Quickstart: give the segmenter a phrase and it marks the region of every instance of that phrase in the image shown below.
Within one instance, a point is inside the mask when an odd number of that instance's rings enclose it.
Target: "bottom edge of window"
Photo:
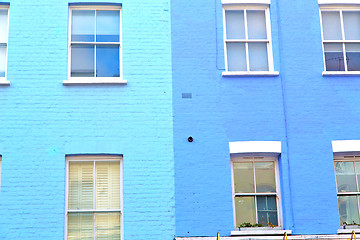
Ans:
[[[289,235],[293,232],[291,230],[273,229],[262,229],[260,226],[258,229],[250,230],[231,231],[231,236],[236,236],[253,235],[284,235],[285,233]]]
[[[248,71],[226,71],[222,72],[222,74],[223,77],[230,76],[278,76],[279,74],[279,72],[277,71],[252,71],[254,72]]]
[[[115,79],[117,80],[109,79],[86,79],[84,80],[70,79],[68,80],[63,80],[63,85],[78,85],[95,84],[127,84],[127,81],[122,79]]]

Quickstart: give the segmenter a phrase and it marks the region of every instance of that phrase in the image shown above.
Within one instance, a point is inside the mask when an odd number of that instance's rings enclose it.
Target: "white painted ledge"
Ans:
[[[279,72],[277,71],[268,71],[270,72],[264,71],[255,71],[251,72],[251,71],[248,72],[244,71],[226,71],[221,73],[223,77],[230,76],[245,76],[243,77],[252,76],[279,76]]]
[[[360,76],[360,71],[345,71],[347,72],[343,71],[323,71],[322,74],[324,76]]]
[[[105,78],[107,77],[101,78],[81,78],[83,77],[75,78],[76,77],[65,80],[63,82],[64,85],[78,85],[97,84],[127,84],[127,81],[120,78]]]
[[[279,141],[240,141],[236,142],[229,142],[230,153],[232,154],[241,153],[273,153],[280,154],[281,152],[281,142]]]
[[[265,230],[258,229],[256,230],[247,230],[235,231],[231,231],[231,236],[262,236],[277,235],[281,235],[283,236],[286,232],[289,236],[292,232],[291,230],[283,230],[279,229]]]
[[[341,152],[359,152],[360,150],[360,140],[335,140],[337,141],[332,141],[332,145],[333,151],[334,153]]]
[[[6,78],[0,78],[0,85],[10,86],[8,85],[10,85],[10,81],[7,81]]]
[[[292,239],[300,240],[304,240],[309,239],[307,240],[322,239],[327,240],[332,239],[336,240],[345,239],[350,239],[351,234],[345,234],[339,235],[333,234],[335,235],[290,235],[286,238],[289,240],[294,240]],[[224,237],[220,237],[220,240],[283,240],[283,236],[278,235],[280,236],[235,236],[227,237],[229,236]],[[176,237],[175,240],[216,240],[216,237]]]
[[[339,234],[351,234],[353,230],[356,234],[359,234],[360,233],[360,229],[338,229],[337,232]]]
[[[334,4],[338,5],[351,4],[360,4],[360,1],[358,0],[318,0],[319,5],[326,4]]]
[[[272,0],[223,0],[221,1],[223,5],[228,4],[265,4],[269,5],[271,1]]]

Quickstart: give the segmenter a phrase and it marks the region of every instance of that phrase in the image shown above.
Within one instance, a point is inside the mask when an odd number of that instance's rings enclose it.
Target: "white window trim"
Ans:
[[[235,201],[235,196],[240,196],[239,193],[235,194],[234,181],[234,177],[233,162],[254,162],[273,161],[275,165],[275,180],[276,192],[271,194],[266,194],[268,193],[262,194],[263,193],[257,194],[255,193],[243,194],[247,196],[275,195],[277,200],[277,207],[278,227],[271,229],[258,227],[257,229],[246,231],[231,231],[231,235],[265,235],[280,234],[278,233],[284,234],[284,230],[282,230],[283,222],[282,217],[282,204],[281,200],[280,181],[279,172],[278,157],[272,156],[271,157],[264,155],[257,155],[263,157],[262,159],[236,160],[235,161],[231,159],[231,170],[232,192],[233,214],[234,225],[234,229],[237,229],[236,222]],[[246,157],[253,157],[250,155],[241,155]],[[291,234],[291,232],[287,234]],[[256,217],[257,219],[257,212]],[[256,232],[257,234],[253,233]]]
[[[103,5],[87,5],[81,6],[69,6],[69,10],[68,41],[68,79],[63,81],[63,85],[71,85],[94,84],[125,84],[128,82],[123,79],[123,57],[122,51],[123,47],[122,42],[122,6],[114,5],[115,6]],[[119,59],[120,77],[95,77],[97,76],[91,77],[71,77],[71,38],[72,10],[120,10],[120,23],[119,28],[120,26],[119,35],[120,33],[119,40]],[[93,56],[96,58],[96,55]]]
[[[333,151],[334,153],[349,152],[360,152],[360,140],[334,140],[336,141],[332,141],[332,145]]]
[[[69,211],[68,206],[68,202],[69,180],[69,161],[76,162],[101,161],[108,162],[113,161],[120,162],[120,210],[118,209],[110,210],[105,212],[117,211],[115,212],[120,212],[120,223],[121,239],[124,239],[123,222],[124,209],[123,204],[123,155],[105,154],[72,154],[65,156],[66,165],[65,184],[65,213],[64,217],[65,221],[64,236],[64,240],[67,240],[68,228],[68,214],[71,210]],[[75,212],[80,212],[79,210]],[[94,237],[95,240],[95,234]],[[100,212],[102,211],[97,211]]]
[[[6,53],[5,70],[5,77],[0,77],[0,86],[6,86],[10,85],[10,81],[7,80],[7,75],[8,57],[8,50],[9,46],[8,42],[9,36],[9,20],[10,10],[9,5],[0,5],[0,9],[7,9],[8,11],[7,18],[8,16],[7,25],[7,33],[6,46]]]
[[[281,154],[281,141],[238,141],[236,142],[229,142],[229,147],[231,155],[232,154],[239,154],[241,153],[245,154],[252,153],[271,153],[277,155]]]
[[[336,175],[335,162],[360,162],[360,152],[352,152],[350,153],[334,154],[334,169],[335,177]],[[359,196],[360,198],[360,189],[358,189],[358,191],[354,192],[338,192],[338,186],[336,177],[335,178],[336,184],[337,196]],[[343,226],[340,222],[341,229],[338,230],[338,233],[348,233],[348,231],[352,232],[352,230],[358,230],[360,233],[360,229],[342,229]],[[360,217],[360,205],[359,201],[357,201],[358,209],[359,212],[358,213]],[[358,177],[356,173],[355,175],[356,183],[358,183]],[[358,187],[360,188],[360,186],[356,186]]]
[[[225,2],[223,5],[223,40],[224,50],[225,66],[225,70],[222,74],[223,77],[230,76],[278,76],[279,72],[274,70],[274,64],[272,44],[271,31],[271,24],[269,4],[268,1],[255,0],[253,1],[247,1],[243,4],[244,1],[239,0],[235,1],[229,0],[225,0]],[[260,42],[267,42],[267,49],[268,63],[269,71],[250,71],[249,68],[249,59],[250,58],[246,57],[247,66],[248,70],[246,71],[228,71],[227,48],[226,44],[228,41],[226,35],[226,20],[225,11],[228,10],[265,10],[265,22],[267,35],[267,39]],[[253,40],[247,39],[242,42],[250,43],[248,42],[259,42],[258,40]],[[250,3],[258,3],[258,5],[253,5]]]
[[[221,1],[223,5],[226,4],[265,4],[270,5],[271,1],[272,0],[223,0]]]
[[[341,26],[342,38],[345,39],[344,26],[342,14],[342,10],[351,11],[356,11],[360,12],[360,1],[356,0],[358,5],[355,4],[354,1],[345,0],[344,2],[337,0],[336,2],[331,0],[319,0],[319,6],[320,4],[319,12],[320,18],[321,36],[322,40],[323,60],[324,71],[322,73],[323,76],[360,76],[360,71],[350,71],[347,69],[346,52],[344,45],[344,43],[360,43],[360,39],[358,40],[324,40],[323,32],[322,15],[322,11],[339,11],[341,15],[340,14],[341,20],[340,18]],[[344,65],[345,71],[327,71],[326,68],[325,54],[324,47],[324,43],[338,43],[342,44],[344,59]]]

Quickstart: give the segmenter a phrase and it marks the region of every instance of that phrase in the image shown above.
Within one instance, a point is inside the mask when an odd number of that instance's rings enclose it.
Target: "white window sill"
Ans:
[[[0,80],[0,85],[6,85],[6,86],[10,85],[10,81],[7,81],[5,77],[1,77]]]
[[[343,71],[323,71],[322,74],[324,76],[360,76],[360,71],[345,71],[347,72]]]
[[[358,234],[360,233],[360,229],[358,228],[356,229],[338,229],[337,232],[339,234],[351,234],[352,232],[353,231]]]
[[[267,4],[269,5],[271,1],[269,0],[221,0],[222,4]]]
[[[68,80],[64,80],[63,83],[65,85],[78,85],[95,84],[127,84],[127,81],[123,79],[119,78],[105,78],[107,77],[101,78],[84,78],[81,77],[77,78],[71,78]]]
[[[318,0],[318,4],[322,5],[323,4],[338,4],[336,5],[343,4],[360,4],[360,2],[357,0]]]
[[[252,71],[247,72],[243,71],[226,71],[221,73],[223,77],[230,76],[278,76],[279,74],[279,72],[277,71],[256,71],[250,72]]]
[[[236,236],[253,235],[258,235],[256,236],[265,235],[284,235],[286,232],[288,236],[289,235],[293,232],[291,230],[273,229],[263,229],[259,228],[259,229],[250,230],[232,231],[231,232],[231,236]]]

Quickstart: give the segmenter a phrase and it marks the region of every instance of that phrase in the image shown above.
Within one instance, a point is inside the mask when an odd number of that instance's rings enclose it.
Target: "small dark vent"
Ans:
[[[191,99],[192,97],[192,93],[182,93],[182,98],[184,98]]]

